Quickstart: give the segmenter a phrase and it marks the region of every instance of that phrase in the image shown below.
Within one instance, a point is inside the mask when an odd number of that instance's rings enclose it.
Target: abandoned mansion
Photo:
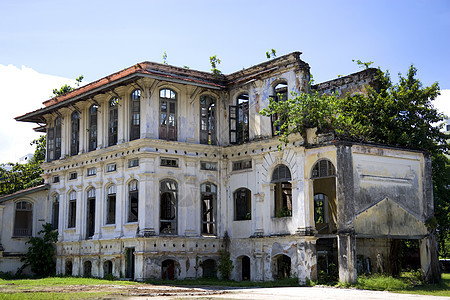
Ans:
[[[17,117],[18,121],[38,123],[37,130],[47,134],[46,161],[42,164],[44,184],[0,198],[0,272],[14,272],[22,265],[20,259],[26,251],[28,237],[37,236],[44,223],[51,223],[59,234],[56,246],[57,274],[103,277],[109,275],[138,280],[149,278],[178,279],[221,275],[218,266],[228,252],[232,265],[231,280],[266,281],[296,276],[301,284],[324,273],[338,272],[340,281],[353,282],[361,272],[390,272],[393,248],[399,240],[417,240],[417,264],[428,275],[432,261],[431,237],[424,222],[433,215],[431,160],[425,152],[378,145],[337,140],[332,133],[320,134],[311,128],[306,137],[292,135],[287,143],[280,144],[275,119],[258,114],[272,100],[279,101],[294,93],[306,93],[314,90],[323,93],[337,92],[341,94],[364,92],[364,87],[375,82],[373,68],[309,87],[309,65],[300,59],[300,52],[294,52],[228,75],[216,74],[150,62],[142,62],[44,102],[44,107]]]

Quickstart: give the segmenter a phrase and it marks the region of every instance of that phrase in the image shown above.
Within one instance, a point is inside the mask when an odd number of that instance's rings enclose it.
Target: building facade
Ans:
[[[358,272],[388,270],[396,239],[420,240],[420,264],[426,273],[433,257],[428,251],[431,240],[424,222],[433,215],[430,159],[423,152],[339,141],[331,134],[317,135],[312,128],[306,139],[293,135],[288,143],[280,145],[272,118],[261,116],[258,111],[268,106],[270,98],[281,102],[291,94],[309,91],[309,65],[301,60],[299,51],[269,61],[228,75],[218,75],[149,62],[140,63],[43,103],[45,107],[16,118],[20,121],[40,123],[47,134],[47,160],[42,166],[44,173],[46,197],[25,199],[20,195],[0,199],[0,213],[11,210],[10,218],[2,217],[0,270],[12,241],[36,234],[39,222],[35,221],[32,229],[20,237],[13,234],[21,205],[33,211],[32,218],[52,223],[59,233],[57,248],[57,273],[103,277],[111,274],[117,277],[141,280],[148,278],[178,279],[220,275],[217,270],[222,251],[229,252],[233,266],[231,279],[262,281],[298,276],[300,283],[317,278],[318,271],[331,272],[332,265],[337,265],[340,281],[355,281]],[[372,84],[374,71],[370,69],[313,87],[322,92],[363,92],[365,84]]]

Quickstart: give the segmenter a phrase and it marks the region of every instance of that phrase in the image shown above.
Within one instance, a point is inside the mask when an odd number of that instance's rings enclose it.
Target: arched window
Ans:
[[[91,238],[94,234],[95,230],[95,200],[96,202],[95,195],[95,190],[96,189],[92,188],[88,190],[87,195],[87,201],[86,222],[86,236],[87,238]]]
[[[107,193],[106,214],[106,224],[115,224],[116,210],[116,186],[114,185],[110,185],[107,189]]]
[[[137,222],[138,220],[138,181],[136,180],[132,180],[128,185],[129,192],[128,217],[128,222]]]
[[[27,237],[32,235],[32,220],[33,206],[31,202],[25,201],[20,201],[15,204],[15,211],[14,232],[14,236],[19,237]]]
[[[251,191],[248,189],[244,188],[240,188],[234,192],[235,214],[235,220],[251,220]]]
[[[130,98],[130,122],[131,120],[130,129],[130,140],[140,139],[140,102],[141,92],[138,88],[131,93]]]
[[[216,124],[215,117],[215,110],[216,108],[215,99],[209,96],[201,96],[200,99],[200,143],[203,144],[216,145],[215,122]]]
[[[112,261],[108,260],[104,262],[103,266],[104,272],[104,276],[106,276],[112,274],[113,269],[113,265]]]
[[[291,173],[288,167],[284,165],[280,164],[274,170],[272,174],[272,178],[271,182],[275,185],[274,188],[274,197],[275,217],[288,217],[292,216],[292,184],[288,181],[291,181]]]
[[[288,92],[287,94],[288,89],[287,82],[285,81],[281,81],[276,84],[273,89],[273,95],[268,97],[270,97],[274,102],[284,101],[288,100]],[[285,120],[283,117],[278,114],[275,114],[271,116],[272,128],[272,134],[273,136],[278,135],[280,134],[281,128]]]
[[[47,159],[48,161],[52,161],[56,159],[59,159],[61,155],[61,117],[57,117],[54,122],[54,126],[47,129]]]
[[[169,89],[160,89],[160,121],[159,138],[165,140],[170,140],[177,141],[177,97],[175,92]]]
[[[97,133],[98,113],[98,106],[95,104],[89,108],[89,151],[93,151],[96,150],[97,146]]]
[[[176,234],[177,232],[177,183],[172,180],[164,180],[160,182],[160,234]]]
[[[70,155],[73,156],[78,154],[79,150],[79,113],[78,111],[74,111],[71,116],[71,140]]]
[[[212,235],[216,234],[216,212],[217,210],[216,205],[217,187],[213,184],[208,182],[201,185],[201,207],[202,219],[201,230],[202,234],[212,234]]]
[[[249,95],[245,93],[238,96],[236,100],[237,102],[235,106],[230,106],[229,116],[230,144],[241,144],[249,141]]]
[[[76,193],[77,192],[73,191],[69,193],[68,212],[68,223],[67,227],[70,228],[74,228],[76,225]]]
[[[54,194],[52,197],[52,228],[54,229],[58,229],[59,221],[59,196],[58,194]]]
[[[317,161],[312,170],[312,178],[321,178],[326,177],[333,176],[336,174],[334,165],[333,165],[331,161],[324,159]]]
[[[119,100],[116,96],[109,101],[109,112],[108,133],[108,146],[116,145],[118,141],[118,104]]]

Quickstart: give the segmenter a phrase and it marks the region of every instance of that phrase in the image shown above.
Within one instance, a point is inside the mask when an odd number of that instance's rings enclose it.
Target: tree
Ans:
[[[210,57],[211,70],[215,77],[216,77],[222,73],[217,67],[221,62],[221,60],[215,55]]]
[[[40,175],[42,174],[42,170],[39,165],[45,160],[46,136],[41,136],[40,138],[31,142],[31,145],[36,145],[36,149],[34,154],[30,161],[29,160],[26,164],[12,163],[5,164],[10,167],[11,165],[12,169],[8,170],[3,167],[0,167],[0,195],[10,194],[20,190],[32,187],[37,186],[43,183],[43,179]]]
[[[63,95],[76,89],[74,88],[69,85],[65,84],[59,89],[53,89],[53,96],[55,97]],[[76,86],[79,87],[84,77],[85,76],[81,75],[75,79],[76,81]]]

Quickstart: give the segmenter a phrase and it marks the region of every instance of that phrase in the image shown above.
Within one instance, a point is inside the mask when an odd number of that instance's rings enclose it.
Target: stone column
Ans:
[[[75,230],[75,234],[76,240],[80,240],[84,238],[85,232],[84,231],[86,223],[85,208],[85,192],[83,189],[83,185],[76,185],[76,211]]]
[[[153,195],[155,194],[154,190],[155,186],[154,181],[155,173],[146,173],[148,172],[140,174],[139,187],[139,207],[138,216],[140,232],[140,235],[146,237],[155,235],[154,215],[156,211],[155,208],[158,202]],[[143,170],[147,170],[144,166]]]
[[[117,238],[122,236],[123,234],[123,226],[126,221],[126,211],[127,195],[126,190],[127,190],[124,186],[124,178],[122,177],[117,179],[116,194],[116,220],[115,237]]]
[[[352,283],[356,283],[357,279],[356,256],[356,238],[354,232],[342,232],[338,234],[338,255],[339,279],[341,282]]]
[[[426,282],[431,283],[437,283],[441,281],[441,270],[439,262],[436,237],[434,235],[430,235],[420,240],[420,256],[421,268],[423,272]]]

